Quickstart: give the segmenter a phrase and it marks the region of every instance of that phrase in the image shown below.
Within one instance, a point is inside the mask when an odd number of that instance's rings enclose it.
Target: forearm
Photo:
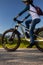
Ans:
[[[17,18],[22,15],[25,11],[20,12],[17,16],[14,17]]]
[[[25,9],[18,14],[20,16],[25,12],[27,11]]]
[[[14,16],[14,20],[15,20],[25,12],[30,9],[29,8],[27,5],[26,8],[22,11],[15,17]],[[23,21],[28,18],[30,15],[29,15],[25,17],[25,19],[23,19]]]
[[[22,20],[24,21],[31,15],[29,14]]]
[[[29,8],[27,7],[19,13],[16,17],[17,18],[27,11]]]

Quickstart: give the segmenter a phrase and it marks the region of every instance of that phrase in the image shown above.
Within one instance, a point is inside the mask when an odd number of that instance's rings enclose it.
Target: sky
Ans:
[[[4,31],[13,27],[16,25],[16,22],[13,21],[13,19],[16,15],[17,16],[18,13],[22,11],[25,7],[26,5],[22,2],[20,1],[22,0],[0,0],[0,33],[3,33]],[[34,0],[34,2],[33,2],[35,5],[40,6],[43,11],[43,0]],[[39,17],[41,18],[41,21],[38,25],[37,23],[37,27],[39,27],[43,26],[43,16]],[[27,12],[25,13],[20,17],[18,19],[22,20],[28,13]]]

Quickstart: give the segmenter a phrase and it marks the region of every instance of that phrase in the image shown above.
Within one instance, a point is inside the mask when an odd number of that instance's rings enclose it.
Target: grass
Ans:
[[[1,44],[0,47],[1,48],[3,48]]]
[[[26,41],[27,40],[22,40],[20,45],[19,48],[27,48],[28,45],[29,47],[30,42]],[[36,48],[36,46],[33,46],[33,48]]]
[[[25,48],[31,43],[26,41],[27,40],[21,40],[21,42],[19,48]],[[43,42],[39,42],[39,46],[43,48]],[[0,48],[2,48],[1,42],[0,44]],[[36,46],[33,46],[33,48],[36,48]],[[13,43],[12,47],[14,45]]]
[[[30,43],[25,40],[26,41],[22,40],[20,44],[19,48],[26,48]],[[0,43],[0,48],[2,48],[2,45]],[[15,46],[13,45],[12,45],[13,47]],[[9,47],[10,47],[10,46],[9,45]]]

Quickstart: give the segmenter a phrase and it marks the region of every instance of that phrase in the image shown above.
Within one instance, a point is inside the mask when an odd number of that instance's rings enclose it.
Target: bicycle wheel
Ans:
[[[19,47],[20,43],[20,36],[18,31],[13,29],[8,29],[10,30],[5,31],[2,37],[2,44],[3,48],[7,50],[8,51],[14,51]],[[11,38],[13,31],[14,33],[13,37],[14,36],[11,41],[10,38]]]
[[[39,28],[36,33],[37,33],[36,36],[36,40],[37,44],[36,42],[36,47],[41,51],[43,52],[43,27],[41,28]]]

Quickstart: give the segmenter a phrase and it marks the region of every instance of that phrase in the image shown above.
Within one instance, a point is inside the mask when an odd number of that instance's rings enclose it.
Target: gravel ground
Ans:
[[[17,49],[16,51],[12,52],[7,52],[6,50],[2,49],[0,49],[0,65],[43,65],[43,53],[36,49],[31,49],[33,48],[29,49],[25,49],[27,48],[21,49],[23,48],[19,49],[21,48]]]

